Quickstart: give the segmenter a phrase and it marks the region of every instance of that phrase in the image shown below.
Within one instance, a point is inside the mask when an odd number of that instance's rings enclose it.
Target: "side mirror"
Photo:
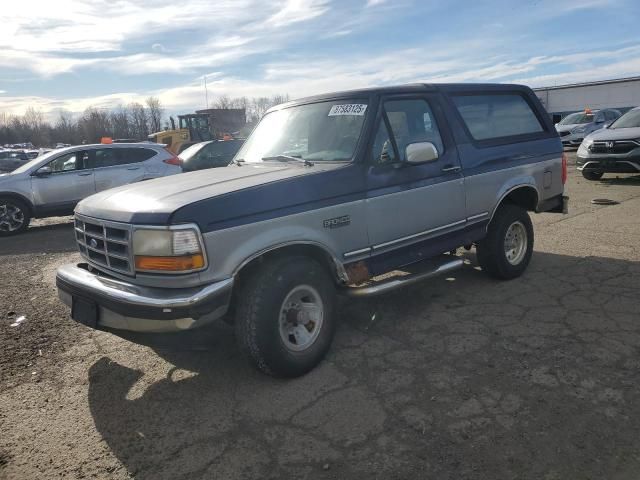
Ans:
[[[409,164],[418,164],[430,162],[437,160],[439,156],[438,152],[434,144],[430,142],[419,142],[415,143],[407,144],[405,151],[406,157],[406,162]]]
[[[47,166],[43,166],[35,172],[34,171],[34,176],[39,177],[46,177],[50,175],[51,175],[52,171],[51,167]]]

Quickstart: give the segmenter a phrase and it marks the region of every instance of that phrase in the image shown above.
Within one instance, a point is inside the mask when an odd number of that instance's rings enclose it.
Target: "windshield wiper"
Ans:
[[[302,163],[306,166],[312,166],[315,164],[311,161],[298,156],[280,155],[276,155],[278,156],[263,157],[261,161],[279,161],[281,162],[294,161]]]

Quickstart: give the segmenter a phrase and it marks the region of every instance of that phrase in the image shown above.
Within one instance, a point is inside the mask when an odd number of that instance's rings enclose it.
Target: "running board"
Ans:
[[[342,289],[340,293],[350,297],[367,297],[381,295],[426,279],[444,274],[462,267],[464,263],[463,259],[447,255],[441,255],[438,257],[424,261],[404,268],[416,271],[408,272],[400,276],[396,276],[378,281],[373,280],[364,285],[355,287],[347,286]]]

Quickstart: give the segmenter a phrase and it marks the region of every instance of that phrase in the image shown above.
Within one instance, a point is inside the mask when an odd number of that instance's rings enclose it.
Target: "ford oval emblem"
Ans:
[[[92,238],[90,241],[90,245],[92,248],[96,248],[98,247],[98,243],[97,240]]]

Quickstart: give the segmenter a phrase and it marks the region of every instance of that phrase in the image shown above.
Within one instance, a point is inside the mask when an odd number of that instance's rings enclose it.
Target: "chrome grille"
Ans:
[[[91,264],[99,267],[130,275],[134,273],[131,243],[131,225],[106,221],[75,215],[75,234],[81,255]]]
[[[639,147],[640,147],[640,142],[633,140],[619,140],[615,141],[594,141],[592,145],[589,148],[592,153],[603,153],[624,154],[629,152]]]

